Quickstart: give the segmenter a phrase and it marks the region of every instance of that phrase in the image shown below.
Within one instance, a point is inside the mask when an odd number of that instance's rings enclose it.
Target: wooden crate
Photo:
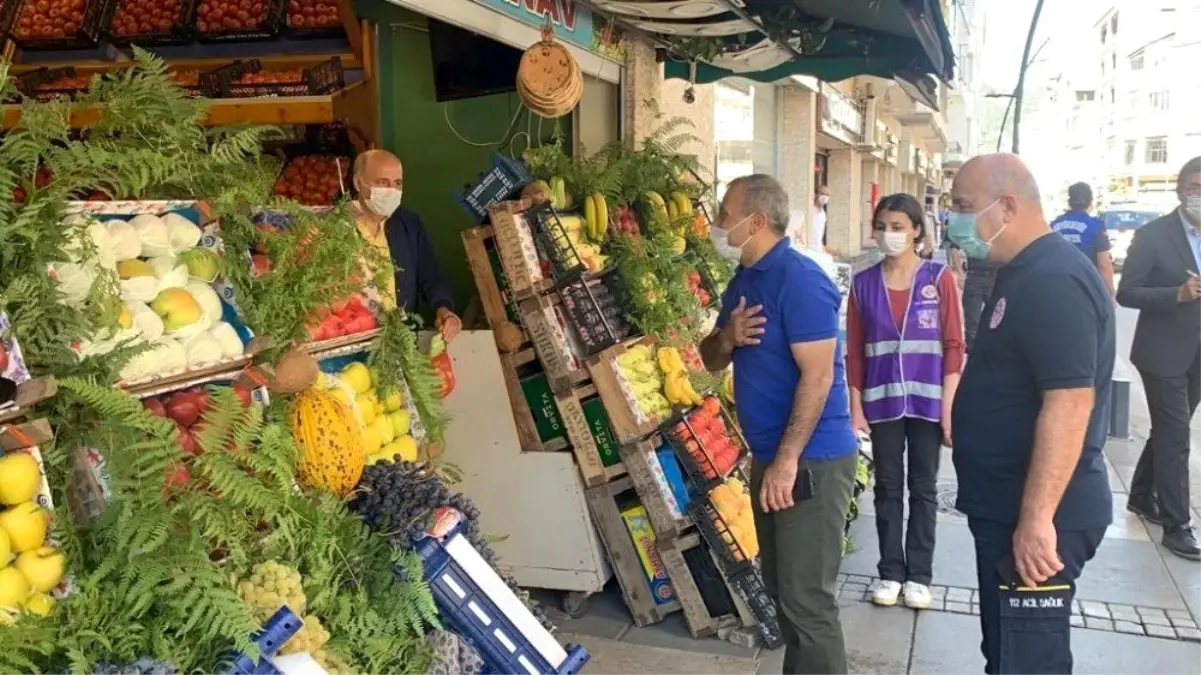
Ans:
[[[629,610],[636,625],[642,627],[663,621],[668,615],[683,608],[678,600],[658,605],[652,596],[636,549],[621,514],[618,500],[633,489],[633,484],[629,476],[586,490],[585,494],[592,516]]]
[[[635,410],[631,401],[627,398],[620,381],[616,359],[632,346],[641,342],[649,342],[652,338],[642,338],[617,345],[587,360],[586,364],[589,375],[609,414],[611,424],[618,441],[621,445],[634,443],[657,431],[662,421],[656,417],[648,417]]]
[[[584,363],[579,357],[571,339],[570,328],[562,317],[561,310],[556,297],[542,295],[521,301],[517,307],[523,330],[532,342],[555,393],[563,393],[576,386],[589,382],[590,374]]]
[[[687,512],[680,508],[681,515],[677,517],[669,499],[663,492],[657,475],[662,471],[656,469],[658,461],[654,454],[659,444],[657,436],[621,446],[620,452],[623,463],[631,478],[651,521],[656,534],[663,539],[677,539],[694,526]]]
[[[660,539],[658,543],[658,551],[671,579],[691,635],[696,638],[714,636],[721,628],[741,626],[743,621],[737,613],[717,616],[711,615],[705,603],[699,587],[684,557],[684,552],[703,545],[698,535],[692,534],[672,539]],[[721,570],[720,564],[716,569]]]
[[[522,300],[533,297],[548,289],[551,281],[541,263],[532,231],[523,214],[530,205],[528,199],[498,203],[489,209],[489,215],[496,246],[504,273],[514,300]]]

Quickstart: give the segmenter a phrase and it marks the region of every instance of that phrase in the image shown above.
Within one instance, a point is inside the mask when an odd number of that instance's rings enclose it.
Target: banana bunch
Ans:
[[[666,204],[666,210],[669,218],[673,225],[684,216],[693,216],[693,208],[691,200],[681,192],[674,192],[669,196],[669,200]]]
[[[664,224],[669,224],[671,219],[669,208],[662,195],[654,191],[647,191],[644,197],[645,201],[649,206],[654,218]]]
[[[584,207],[587,237],[593,243],[603,242],[608,228],[609,220],[607,204],[604,196],[598,193],[585,196]]]
[[[719,392],[722,398],[730,406],[734,406],[734,381],[732,369],[726,371],[721,381]]]
[[[689,378],[688,371],[677,349],[673,347],[661,347],[657,354],[658,365],[665,377],[664,386],[664,392],[668,401],[673,405],[688,406],[700,405],[703,399],[695,390]]]

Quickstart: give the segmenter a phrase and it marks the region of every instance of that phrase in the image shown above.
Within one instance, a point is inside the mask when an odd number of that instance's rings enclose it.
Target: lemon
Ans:
[[[411,422],[410,413],[406,410],[397,410],[394,412],[390,413],[389,417],[392,425],[395,436],[407,435],[410,431]]]
[[[386,413],[386,408],[384,402],[376,399],[374,403],[377,415],[382,415]]]
[[[379,432],[374,426],[368,426],[362,429],[363,446],[365,455],[370,456],[376,453],[380,450],[382,444]]]
[[[372,425],[380,436],[381,443],[385,445],[393,441],[395,435],[392,423],[390,419],[387,415],[381,415],[377,417]]]
[[[417,461],[418,455],[418,447],[415,439],[411,436],[406,434],[395,439],[391,445],[396,446],[396,454],[399,454],[402,460],[408,462],[413,462]]]
[[[386,398],[384,402],[385,410],[391,412],[400,410],[400,409],[403,404],[403,399],[398,390],[393,390]]]
[[[43,592],[35,592],[28,597],[24,603],[24,610],[28,613],[43,617],[49,616],[54,606],[55,602],[51,596]]]
[[[398,438],[384,445],[379,454],[390,460],[394,460],[395,456],[401,454],[403,445]]]
[[[31,592],[29,583],[23,574],[15,567],[10,566],[0,569],[0,607],[7,608],[15,608],[20,606]]]
[[[359,394],[355,400],[355,404],[362,420],[364,426],[371,425],[377,417],[377,412],[373,401],[369,399],[367,394]]]
[[[392,461],[392,456],[386,453],[387,446],[386,446],[378,452],[367,457],[365,462],[369,465],[373,465],[382,461],[388,460]]]
[[[332,397],[348,407],[352,406],[352,398],[350,393],[347,389],[340,386],[337,386],[330,389],[329,393]]]
[[[364,394],[370,391],[372,387],[372,377],[370,371],[364,363],[360,362],[353,362],[347,366],[341,373],[341,377],[349,384],[356,394]]]

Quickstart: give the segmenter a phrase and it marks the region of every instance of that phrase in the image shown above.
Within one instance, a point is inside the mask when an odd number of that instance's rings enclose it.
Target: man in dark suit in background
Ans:
[[[1150,521],[1163,524],[1163,545],[1178,556],[1201,561],[1201,550],[1190,525],[1189,479],[1190,421],[1201,400],[1201,156],[1186,162],[1178,177],[1177,192],[1180,208],[1139,228],[1130,247],[1117,292],[1120,305],[1140,310],[1130,357],[1144,383],[1151,420],[1151,432],[1135,469],[1128,500],[1128,509]]]

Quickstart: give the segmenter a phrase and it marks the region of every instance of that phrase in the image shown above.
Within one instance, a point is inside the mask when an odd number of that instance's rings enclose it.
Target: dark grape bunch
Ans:
[[[385,460],[365,467],[354,497],[349,504],[350,509],[359,514],[373,531],[385,534],[393,545],[411,551],[415,539],[430,525],[434,509],[444,506],[453,508],[465,516],[459,530],[491,566],[497,570],[495,553],[483,538],[479,524],[479,510],[470,499],[461,493],[451,492],[441,480],[424,465],[408,462],[394,462]],[[504,581],[527,606],[544,627],[551,631],[554,627],[541,610],[517,584],[514,579],[498,572]]]
[[[169,663],[159,662],[147,657],[143,657],[131,664],[120,665],[103,662],[97,663],[92,671],[92,675],[175,675],[177,671],[173,665]]]

